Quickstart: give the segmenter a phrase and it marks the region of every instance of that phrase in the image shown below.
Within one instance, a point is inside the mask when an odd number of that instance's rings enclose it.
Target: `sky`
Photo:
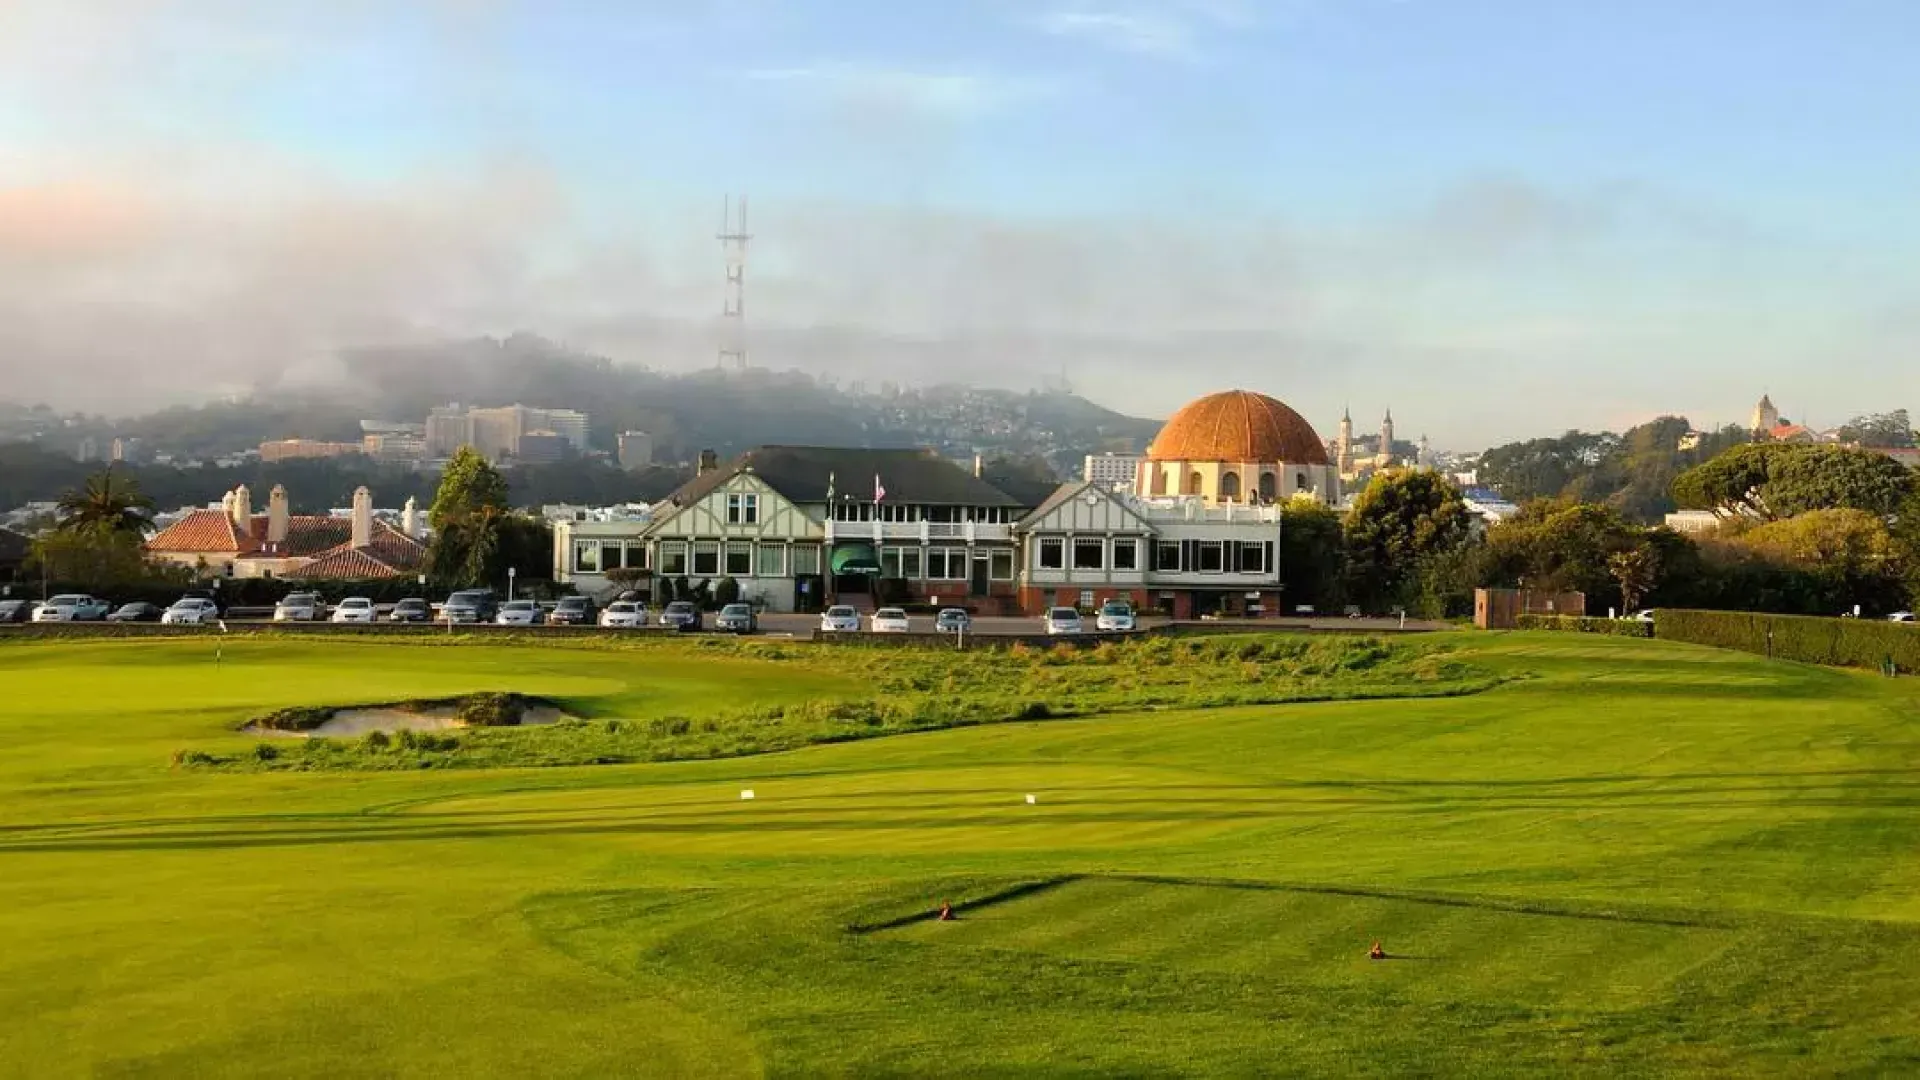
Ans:
[[[1061,376],[1100,403],[1154,417],[1208,391],[1239,386],[1282,397],[1329,435],[1346,406],[1365,431],[1391,406],[1400,432],[1459,449],[1682,412],[1702,425],[1742,421],[1763,390],[1793,419],[1834,426],[1854,414],[1920,404],[1920,9],[1908,0],[886,0],[0,0],[0,398],[120,413],[330,376],[340,348],[529,330],[624,361],[672,371],[713,365],[724,277],[717,234],[727,193],[749,196],[748,343],[756,365],[910,383],[957,381],[1025,388]]]

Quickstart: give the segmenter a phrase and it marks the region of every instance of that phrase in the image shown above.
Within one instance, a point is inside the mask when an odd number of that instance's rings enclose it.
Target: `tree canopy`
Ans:
[[[1884,517],[1895,515],[1917,488],[1912,470],[1880,453],[1833,445],[1758,443],[1736,447],[1676,478],[1673,489],[1676,499],[1686,507],[1763,520],[1787,518],[1817,510],[1854,509]]]
[[[1413,608],[1421,594],[1426,563],[1459,547],[1470,536],[1472,520],[1457,489],[1440,474],[1427,470],[1381,472],[1359,495],[1345,522],[1350,597],[1376,609],[1392,604]]]
[[[116,477],[114,467],[109,467],[88,477],[81,488],[67,492],[59,501],[60,531],[85,532],[99,530],[139,537],[152,530],[151,513],[154,507],[152,500],[143,495],[135,479],[124,475]]]

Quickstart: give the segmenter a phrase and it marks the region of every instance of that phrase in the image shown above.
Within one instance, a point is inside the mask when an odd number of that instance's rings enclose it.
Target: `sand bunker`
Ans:
[[[359,737],[371,732],[432,731],[469,727],[466,710],[472,699],[446,701],[416,702],[337,708],[306,708],[289,710],[252,722],[243,729],[259,735],[291,737]],[[518,710],[518,722],[495,723],[491,726],[531,726],[548,725],[572,718],[550,703],[508,695],[513,699],[509,708]]]

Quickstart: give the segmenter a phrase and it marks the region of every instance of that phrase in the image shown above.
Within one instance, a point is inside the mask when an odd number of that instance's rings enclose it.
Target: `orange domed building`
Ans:
[[[1138,469],[1134,493],[1145,498],[1184,497],[1203,499],[1209,506],[1269,504],[1304,494],[1335,505],[1340,501],[1339,476],[1320,437],[1300,414],[1276,398],[1244,390],[1231,390],[1201,397],[1177,411],[1155,437]]]

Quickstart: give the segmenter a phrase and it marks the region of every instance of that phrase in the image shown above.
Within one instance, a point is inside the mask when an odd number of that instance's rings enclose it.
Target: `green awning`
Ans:
[[[854,542],[835,545],[830,562],[831,572],[836,575],[878,574],[881,570],[877,554],[872,544]]]

